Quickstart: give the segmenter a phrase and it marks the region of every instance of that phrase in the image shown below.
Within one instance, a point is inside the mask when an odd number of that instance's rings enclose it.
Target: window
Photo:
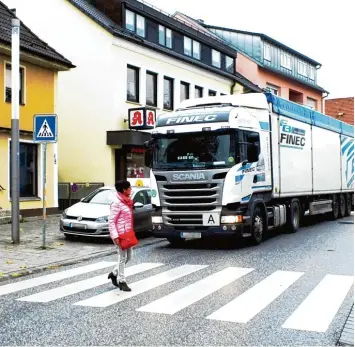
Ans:
[[[182,101],[188,99],[189,99],[189,84],[185,82],[181,82],[180,87],[180,101]]]
[[[271,46],[266,44],[264,44],[264,59],[268,61],[271,61]]]
[[[163,108],[167,110],[173,110],[174,102],[173,104],[174,90],[174,80],[170,78],[166,77],[164,77],[164,93]]]
[[[310,67],[310,73],[309,78],[314,81],[315,79],[315,71],[314,67]]]
[[[191,44],[192,46],[192,40],[189,38],[185,36],[184,39],[184,54],[190,56],[192,55],[192,49]]]
[[[127,29],[134,32],[138,35],[142,37],[145,37],[145,18],[132,12],[133,11],[126,10],[125,14],[126,16],[126,29]]]
[[[195,86],[195,98],[202,98],[203,96],[203,88],[198,86]]]
[[[267,91],[275,95],[279,95],[279,87],[276,86],[271,84],[267,83],[266,88]]]
[[[144,191],[138,191],[135,195],[133,201],[134,203],[138,203],[137,202],[142,204],[145,205],[147,204],[147,197],[145,193],[144,195]]]
[[[217,51],[212,49],[212,65],[219,68],[221,67],[221,53]]]
[[[225,63],[225,70],[231,73],[234,73],[234,59],[228,56],[226,56]]]
[[[139,103],[139,70],[137,67],[129,66],[127,68],[127,101],[135,102]]]
[[[12,73],[11,66],[10,64],[6,64],[6,68],[5,89],[5,101],[11,103],[12,97]],[[19,103],[24,106],[24,68],[20,67],[19,86]]]
[[[312,109],[315,110],[317,109],[317,100],[307,97],[307,106]]]
[[[208,95],[211,96],[216,96],[216,91],[210,90],[209,91]]]
[[[147,72],[146,79],[146,104],[150,106],[157,106],[157,74],[151,72]]]
[[[193,41],[193,57],[196,59],[200,60],[201,51],[200,44],[199,42],[195,41]]]
[[[126,156],[127,161],[126,165],[127,169],[127,178],[149,178],[150,176],[150,170],[149,168],[145,166],[145,150],[144,148],[136,147],[132,147],[128,149]]]
[[[298,61],[298,73],[303,76],[307,77],[307,64],[303,63],[305,62]]]
[[[250,131],[242,130],[237,130],[238,138],[238,146],[239,150],[237,150],[237,163],[242,162],[248,158],[248,151],[255,150],[255,146],[254,148],[249,145],[257,145],[259,149],[258,148],[258,153],[260,153],[260,140],[259,133]]]
[[[161,25],[159,25],[159,44],[160,44],[169,48],[172,48],[172,31],[169,29],[168,29]]]
[[[83,202],[88,203],[98,204],[105,205],[110,205],[115,197],[115,192],[110,189],[103,189],[93,193],[83,200]]]
[[[19,158],[20,174],[20,197],[23,198],[37,197],[38,193],[38,148],[37,144],[20,142]],[[10,178],[11,176],[11,140],[10,142]],[[11,189],[10,192],[11,195]]]
[[[196,59],[200,60],[201,56],[201,48],[200,43],[189,38],[185,36],[184,37],[184,54],[190,56],[191,56]]]
[[[292,70],[291,61],[291,56],[290,56],[287,54],[282,52],[281,55],[281,66],[290,70]]]

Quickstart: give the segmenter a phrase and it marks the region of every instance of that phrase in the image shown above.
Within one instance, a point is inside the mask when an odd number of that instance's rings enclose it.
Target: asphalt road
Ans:
[[[228,243],[215,244],[192,241],[182,248],[173,248],[164,242],[136,250],[132,261],[127,269],[129,283],[133,289],[131,293],[118,293],[106,278],[116,257],[112,256],[98,259],[57,270],[2,283],[0,287],[0,345],[169,345],[187,346],[196,345],[234,346],[249,345],[313,345],[324,346],[335,345],[353,301],[354,245],[352,224],[342,224],[338,221],[312,224],[299,230],[295,235],[283,234],[274,236],[257,247],[245,245],[233,247]]]

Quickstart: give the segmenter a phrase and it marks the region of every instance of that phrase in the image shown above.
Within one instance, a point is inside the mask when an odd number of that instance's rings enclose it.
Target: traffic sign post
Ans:
[[[53,114],[41,114],[34,116],[34,121],[33,130],[34,128],[33,137],[34,135],[33,141],[36,143],[41,143],[43,148],[43,186],[43,217],[42,240],[42,248],[45,249],[46,247],[46,181],[47,147],[47,143],[57,143],[57,116]]]

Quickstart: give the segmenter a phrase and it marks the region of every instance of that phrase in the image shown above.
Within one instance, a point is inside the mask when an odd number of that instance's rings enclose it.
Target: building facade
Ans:
[[[36,214],[42,207],[42,161],[43,155],[40,145],[33,143],[33,115],[43,113],[56,113],[56,84],[59,71],[66,71],[74,67],[71,62],[58,53],[39,38],[21,21],[20,32],[20,149],[19,155],[20,175],[20,208],[22,215]],[[16,15],[0,1],[0,145],[0,209],[11,210],[11,193],[10,178],[11,158],[10,154],[11,146],[11,102],[12,98],[11,71],[11,21]],[[48,145],[47,156],[47,206],[49,210],[57,208],[58,199],[57,195],[58,181],[57,144]]]
[[[202,20],[196,20],[182,13],[178,12],[173,16],[185,21],[195,26],[210,32],[227,43],[238,52],[236,60],[236,71],[247,78],[259,87],[291,101],[302,104],[319,111],[323,112],[323,98],[329,93],[317,84],[317,74],[321,64],[314,60],[264,34],[243,31],[213,26],[205,24]]]
[[[325,102],[325,113],[330,116],[352,125],[354,125],[354,97],[345,97],[347,98],[342,98],[326,99]]]
[[[59,178],[61,182],[101,182],[111,184],[118,179],[128,178],[135,185],[149,183],[149,171],[144,166],[144,142],[150,138],[149,132],[129,130],[127,121],[129,109],[147,106],[154,109],[157,115],[172,111],[184,99],[204,96],[259,91],[258,87],[235,71],[234,62],[236,51],[221,40],[197,30],[158,10],[135,0],[33,0],[29,2],[20,0],[5,0],[10,4],[34,26],[34,30],[56,45],[78,67],[69,74],[60,76],[58,80],[58,112],[61,117],[59,128],[61,139],[59,146],[60,159]]]

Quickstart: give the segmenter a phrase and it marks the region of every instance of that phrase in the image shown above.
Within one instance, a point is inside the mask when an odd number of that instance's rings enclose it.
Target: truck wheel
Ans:
[[[185,243],[185,239],[184,239],[177,237],[167,237],[168,242],[173,246],[177,246],[177,247],[181,246]]]
[[[332,200],[332,207],[331,218],[332,220],[336,220],[339,216],[339,201],[336,195],[333,195]]]
[[[339,218],[341,218],[345,217],[346,213],[346,201],[344,195],[345,194],[340,194],[339,199],[339,203],[338,201],[339,207]]]
[[[288,227],[288,231],[291,233],[295,233],[299,229],[301,216],[301,211],[300,204],[298,199],[293,199],[290,204],[288,216],[288,223],[287,221]]]
[[[256,206],[254,210],[253,216],[251,222],[251,241],[253,245],[258,245],[262,242],[265,230],[265,223],[264,216],[260,207],[261,206]]]
[[[346,196],[345,201],[346,199],[346,207],[345,216],[350,216],[352,211],[352,198],[351,194],[347,193]]]

